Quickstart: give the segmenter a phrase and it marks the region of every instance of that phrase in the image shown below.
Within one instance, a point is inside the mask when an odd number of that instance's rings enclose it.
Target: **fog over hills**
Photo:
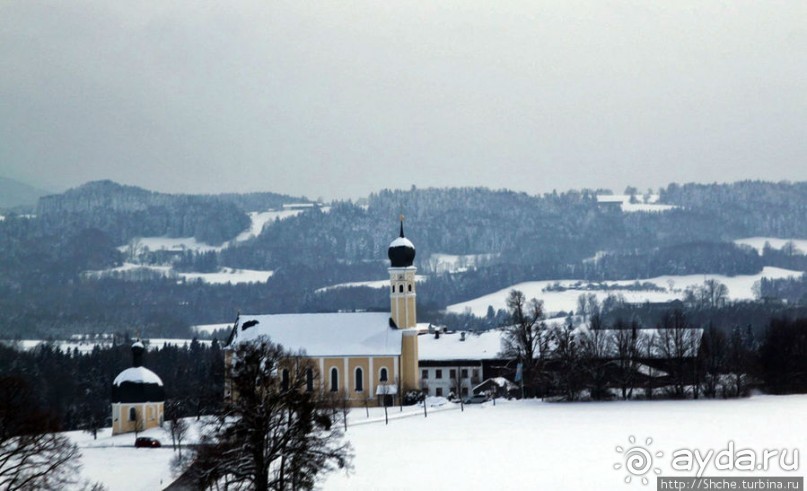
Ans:
[[[36,205],[38,199],[43,196],[49,194],[49,192],[10,178],[0,176],[0,210],[21,207],[32,207]]]

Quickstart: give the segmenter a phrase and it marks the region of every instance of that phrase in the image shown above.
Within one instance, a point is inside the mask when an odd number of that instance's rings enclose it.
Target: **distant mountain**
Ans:
[[[42,196],[50,194],[46,191],[32,186],[6,177],[0,177],[0,209],[10,209],[18,207],[32,207],[36,205],[38,199]]]

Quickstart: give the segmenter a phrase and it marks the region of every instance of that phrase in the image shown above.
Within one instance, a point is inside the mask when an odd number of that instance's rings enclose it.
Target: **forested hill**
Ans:
[[[752,235],[782,237],[807,237],[807,182],[787,183],[774,183],[754,181],[745,181],[731,184],[687,184],[683,185],[671,184],[661,191],[661,200],[667,203],[679,205],[695,213],[701,213],[710,216],[728,232],[737,235]]]
[[[404,213],[406,234],[417,247],[416,266],[428,279],[419,286],[420,311],[425,314],[526,281],[566,279],[595,280],[632,280],[667,275],[758,274],[765,265],[807,272],[807,254],[779,246],[761,250],[732,242],[736,239],[760,236],[807,240],[805,183],[742,182],[724,185],[671,185],[661,191],[658,202],[652,194],[603,201],[604,191],[582,190],[536,195],[481,188],[382,190],[357,203],[349,201],[279,210],[283,204],[307,200],[269,193],[198,196],[165,194],[103,181],[90,183],[59,195],[42,198],[36,217],[8,214],[0,222],[0,336],[146,329],[152,334],[186,335],[188,325],[230,321],[237,310],[253,312],[310,312],[356,308],[385,309],[385,291],[371,288],[324,288],[341,283],[384,279],[388,244],[398,233],[398,215]],[[220,249],[186,247],[163,251],[121,246],[133,239],[167,237],[194,238],[209,245],[224,244]],[[807,300],[807,280],[761,282],[762,295],[798,303]],[[260,283],[220,284],[200,278],[198,273],[226,276],[236,270],[255,270],[263,275]]]
[[[678,206],[667,211],[626,213],[598,202],[595,191],[574,191],[533,196],[522,193],[475,188],[385,190],[370,196],[366,208],[348,202],[335,204],[328,213],[316,211],[268,225],[261,237],[222,252],[222,263],[232,267],[276,268],[298,263],[312,265],[335,260],[352,263],[384,259],[387,244],[396,231],[398,213],[405,213],[407,235],[416,243],[418,266],[428,270],[434,253],[459,255],[486,254],[489,262],[539,266],[547,270],[577,264],[598,254],[609,254],[609,261],[598,261],[599,265],[617,264],[627,278],[655,271],[659,273],[719,272],[729,274],[758,271],[760,264],[752,259],[749,253],[727,242],[742,237],[770,235],[773,229],[778,237],[807,237],[804,220],[807,198],[804,184],[744,182],[725,186],[702,186],[691,206],[677,190],[690,188],[670,186],[663,196],[671,195],[669,203]],[[725,189],[734,186],[742,190],[743,200],[727,201]],[[705,271],[711,263],[716,271]]]
[[[225,194],[219,196],[168,194],[149,191],[138,187],[121,185],[110,181],[95,181],[78,187],[61,194],[43,197],[39,200],[37,214],[43,225],[56,230],[73,231],[85,228],[98,228],[120,245],[135,237],[165,236],[170,237],[193,237],[202,242],[217,245],[232,238],[250,225],[245,212],[278,207],[282,204],[299,199],[273,193]]]

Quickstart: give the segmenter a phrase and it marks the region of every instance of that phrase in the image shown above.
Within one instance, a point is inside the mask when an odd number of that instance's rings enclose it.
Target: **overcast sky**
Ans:
[[[0,1],[0,175],[59,190],[103,177],[156,190],[180,192],[271,191],[325,198],[357,198],[382,188],[479,185],[535,192],[604,186],[621,192],[628,183],[643,189],[683,181],[722,182],[742,179],[807,180],[807,1],[588,1],[426,0],[202,2],[52,1]]]

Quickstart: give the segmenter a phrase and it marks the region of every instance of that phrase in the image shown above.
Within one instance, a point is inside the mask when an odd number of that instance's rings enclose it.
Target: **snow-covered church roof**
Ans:
[[[123,370],[113,381],[111,399],[111,403],[131,403],[160,402],[165,400],[165,394],[162,380],[152,371],[143,366],[143,357],[145,350],[143,343],[138,340],[132,346],[132,367]]]
[[[124,382],[157,384],[157,385],[162,386],[163,384],[162,380],[153,371],[141,366],[139,367],[131,367],[121,372],[113,381],[113,385],[118,386]]]
[[[251,342],[263,336],[291,351],[305,350],[306,355],[316,357],[339,356],[398,356],[401,352],[402,330],[390,327],[389,313],[314,313],[313,314],[240,315],[234,329],[229,345],[231,347],[244,342]]]

